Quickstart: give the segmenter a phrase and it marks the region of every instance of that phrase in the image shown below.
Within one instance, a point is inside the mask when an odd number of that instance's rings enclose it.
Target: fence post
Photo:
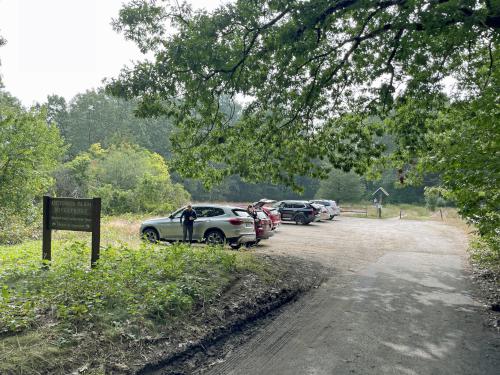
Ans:
[[[101,204],[101,198],[93,198],[92,206],[93,210],[92,215],[92,239],[91,262],[91,268],[95,267],[100,255],[100,226]]]
[[[440,207],[440,212],[441,220],[443,220],[443,215],[442,210]]]
[[[401,217],[399,217],[401,221],[402,217],[402,212],[400,208],[400,215],[399,216]]]
[[[51,196],[43,196],[43,218],[42,241],[42,260],[50,263],[51,259],[51,230],[49,221],[51,206]],[[49,264],[44,264],[45,269]]]

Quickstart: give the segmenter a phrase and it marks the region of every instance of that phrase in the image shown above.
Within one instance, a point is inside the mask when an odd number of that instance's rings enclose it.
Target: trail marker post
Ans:
[[[378,193],[377,210],[377,214],[378,218],[381,218],[382,216],[382,206],[383,196],[389,196],[389,192],[388,194],[382,187],[380,187],[371,195],[374,196]]]
[[[101,198],[86,199],[64,198],[53,198],[49,196],[43,196],[43,228],[42,251],[42,260],[51,262],[51,234],[52,230],[65,230],[91,232],[92,237],[91,267],[95,267],[99,258],[100,240],[100,228]]]

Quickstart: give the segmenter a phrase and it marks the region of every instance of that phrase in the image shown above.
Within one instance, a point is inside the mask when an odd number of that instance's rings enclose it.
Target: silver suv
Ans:
[[[256,241],[256,236],[254,220],[243,208],[220,205],[206,204],[196,204],[192,206],[198,216],[194,223],[193,234],[193,240],[210,244],[221,244],[228,243],[232,248],[237,249],[243,244]],[[142,223],[140,230],[140,235],[149,241],[156,242],[160,240],[170,241],[181,241],[183,238],[183,232],[180,218],[185,207],[182,207],[168,217],[148,220]]]

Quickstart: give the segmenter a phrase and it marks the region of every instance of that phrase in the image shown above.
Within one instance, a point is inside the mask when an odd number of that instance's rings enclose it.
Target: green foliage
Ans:
[[[100,91],[89,91],[77,95],[67,104],[65,99],[56,95],[49,96],[47,100],[48,116],[49,121],[54,122],[58,127],[66,142],[70,147],[68,153],[71,158],[82,152],[88,150],[92,144],[99,143],[107,148],[113,144],[126,143],[137,144],[165,157],[170,156],[170,145],[169,136],[172,130],[171,122],[164,117],[152,119],[138,119],[134,114],[137,105],[135,101],[127,101],[112,97]]]
[[[58,159],[65,150],[57,128],[45,122],[45,112],[33,109],[29,111],[24,110],[15,99],[0,91],[0,205],[3,210],[10,210],[20,213],[29,210],[32,206],[33,200],[43,194],[52,185],[51,173],[58,163]]]
[[[153,212],[162,213],[169,212],[188,201],[190,197],[181,185],[172,183],[165,161],[161,156],[136,146],[128,144],[114,145],[107,149],[103,149],[99,144],[95,144],[86,152],[80,154],[71,161],[64,164],[56,173],[56,186],[58,196],[98,196],[102,198],[102,208],[105,213],[112,214],[130,212]]]
[[[360,177],[360,176],[352,172],[344,172],[340,170],[333,169],[326,180],[321,181],[320,186],[316,194],[316,198],[321,199],[331,199],[340,202],[359,202],[365,197],[365,183]]]
[[[303,189],[302,193],[294,191],[290,188],[280,185],[275,185],[268,183],[251,183],[243,181],[239,176],[228,176],[221,183],[206,190],[202,183],[198,181],[189,179],[183,180],[183,184],[195,200],[202,201],[250,202],[253,202],[263,198],[279,200],[286,199],[308,199],[313,197],[319,185],[317,180],[309,178],[298,178],[297,182]]]
[[[0,90],[0,243],[15,243],[27,238],[33,237],[38,231],[33,228],[39,217],[36,203],[41,197],[53,185],[52,173],[65,150],[58,129],[45,121],[45,108],[25,110],[16,99]]]
[[[399,135],[400,146],[397,153],[393,154],[392,158],[407,170],[409,181],[419,181],[425,171],[430,171],[439,174],[442,197],[454,202],[458,208],[461,215],[471,224],[475,226],[483,238],[494,249],[498,249],[500,242],[500,213],[498,209],[500,205],[500,169],[498,158],[500,108],[498,102],[498,89],[500,85],[500,71],[494,65],[484,71],[488,84],[482,88],[481,95],[471,100],[458,99],[450,101],[440,95],[426,101],[427,110],[422,110],[421,100],[413,99],[402,102],[389,120],[390,128]],[[411,129],[410,123],[421,129],[418,138],[408,133],[406,129]],[[500,51],[492,51],[493,61],[500,56]]]
[[[42,269],[39,258],[40,242],[33,242],[14,247],[0,247],[0,334],[10,334],[41,326],[50,322],[54,324],[68,324],[78,327],[90,324],[103,325],[112,323],[122,325],[125,334],[127,325],[140,325],[144,319],[163,324],[190,312],[194,305],[208,301],[227,284],[236,268],[236,254],[216,248],[195,249],[181,245],[169,247],[146,245],[134,250],[127,247],[108,247],[102,250],[98,267],[89,272],[88,267],[90,256],[89,249],[82,243],[77,242],[54,245],[54,260],[49,270]]]
[[[0,35],[0,47],[6,44],[6,40]],[[3,87],[2,78],[0,73],[0,89],[4,88]],[[0,62],[0,67],[1,65],[1,60]]]
[[[426,205],[427,208],[432,211],[435,211],[437,207],[445,207],[447,204],[446,200],[441,196],[441,189],[434,187],[432,188],[426,187],[424,193]]]
[[[296,187],[295,176],[327,177],[326,173],[315,160],[326,159],[336,168],[364,172],[373,159],[381,155],[382,148],[373,136],[383,134],[384,128],[369,120],[375,114],[383,116],[403,97],[421,97],[423,104],[431,94],[443,91],[442,77],[453,76],[458,82],[456,93],[464,94],[461,84],[476,79],[488,85],[487,74],[482,73],[490,64],[491,50],[496,48],[499,28],[497,9],[489,2],[481,0],[468,2],[413,0],[375,2],[359,0],[355,1],[297,0],[283,1],[267,0],[230,2],[211,12],[196,10],[178,3],[150,0],[134,1],[124,5],[114,27],[156,58],[124,69],[119,77],[108,82],[108,91],[120,97],[141,99],[138,111],[143,116],[170,115],[177,127],[171,144],[177,155],[176,169],[185,176],[215,181],[234,174],[253,180],[279,182]],[[244,96],[247,104],[236,122],[227,111],[221,111],[221,101],[233,102],[238,95]],[[423,130],[417,122],[406,127],[418,147],[423,146],[419,141]],[[474,89],[464,95],[475,95]]]
[[[491,241],[482,239],[476,236],[471,239],[469,246],[469,250],[472,260],[477,263],[480,267],[484,267],[496,273],[496,274],[500,274],[500,248],[497,246],[496,248],[491,246]]]

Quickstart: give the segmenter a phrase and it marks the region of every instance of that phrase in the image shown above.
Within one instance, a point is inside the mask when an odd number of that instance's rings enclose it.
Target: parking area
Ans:
[[[443,242],[450,245],[447,250],[457,254],[465,255],[465,239],[462,231],[456,228],[441,222],[391,219],[370,219],[344,216],[340,216],[331,221],[314,222],[308,225],[282,224],[276,234],[268,241],[264,241],[255,248],[256,252],[268,253],[278,255],[291,255],[317,261],[340,270],[358,270],[382,256],[387,252],[395,251],[432,252]]]

